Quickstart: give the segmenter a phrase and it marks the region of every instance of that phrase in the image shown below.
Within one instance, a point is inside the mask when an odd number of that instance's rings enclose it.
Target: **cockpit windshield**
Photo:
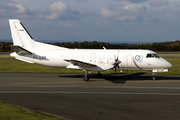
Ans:
[[[150,53],[148,54],[147,54],[146,58],[155,58],[153,57],[157,58],[160,58],[160,56],[154,53],[152,53],[154,54]]]
[[[156,54],[153,54],[156,58],[160,58],[160,56]]]

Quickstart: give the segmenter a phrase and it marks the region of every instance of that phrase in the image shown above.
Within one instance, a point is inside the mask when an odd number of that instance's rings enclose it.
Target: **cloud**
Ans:
[[[45,8],[47,7],[31,10],[27,7],[26,6],[19,3],[20,0],[13,0],[13,2],[0,2],[0,12],[1,18],[10,18],[27,19],[39,19],[44,20],[42,19],[49,20],[76,20],[84,18],[90,15],[90,12],[83,11],[77,10],[71,10],[65,3],[58,1],[60,2],[55,2],[49,5],[49,7]]]
[[[113,1],[121,2],[128,1],[126,2],[136,3],[140,3],[148,1],[149,0],[115,0]]]
[[[147,0],[127,0],[128,2],[135,3],[139,3],[149,1]]]
[[[124,2],[126,0],[113,0],[119,2]]]
[[[50,6],[50,10],[54,12],[60,13],[64,13],[68,10],[67,5],[61,2],[55,2]]]
[[[139,21],[145,18],[143,17],[146,17],[146,14],[147,8],[145,7],[141,4],[131,4],[123,6],[120,10],[113,11],[106,8],[102,8],[101,11],[101,15],[104,17],[109,18],[113,19],[112,18],[117,21],[124,22],[135,21]]]
[[[108,17],[116,15],[116,12],[108,10],[109,9],[103,8],[101,10],[101,15],[104,17]]]
[[[72,27],[72,24],[66,23],[63,25],[66,27]]]
[[[0,2],[0,10],[1,18],[12,18],[16,17],[21,18],[30,18],[32,14],[33,15],[34,14],[32,10],[31,12],[27,7],[22,6],[21,4],[15,3],[6,3]]]
[[[128,10],[130,10],[134,12],[135,13],[139,12],[142,8],[142,4],[129,4],[131,5],[127,5],[123,7],[123,9]]]
[[[118,17],[117,20],[120,21],[133,21],[137,20],[137,16],[135,15],[131,15],[133,16],[126,16]]]
[[[87,0],[76,0],[74,1],[81,2],[87,2]]]
[[[56,19],[60,16],[56,13],[52,13],[51,15],[45,17],[45,19],[54,20],[52,19]]]
[[[12,6],[12,7],[4,3],[0,2],[0,10],[1,18],[6,18],[12,15],[11,14],[10,15],[11,11],[16,11],[19,9],[17,8]]]
[[[51,15],[46,16],[45,19],[56,19],[63,15],[63,14],[67,14],[65,13],[69,10],[68,9],[67,5],[61,2],[55,2],[49,7],[49,11],[53,12],[51,14]]]
[[[8,5],[12,7],[13,7],[17,8],[16,12],[21,14],[25,14],[28,10],[28,9],[24,7],[20,4],[15,4],[9,3]]]
[[[167,1],[160,0],[156,0],[152,2],[149,2],[149,5],[155,7],[160,7],[168,5],[170,3]]]
[[[60,20],[73,20],[80,19],[87,16],[88,15],[90,14],[87,12],[80,11],[76,10],[71,10],[65,3],[59,2],[55,2],[51,5],[50,5],[49,9],[41,13],[46,16],[44,18],[44,19],[55,20],[59,19]]]

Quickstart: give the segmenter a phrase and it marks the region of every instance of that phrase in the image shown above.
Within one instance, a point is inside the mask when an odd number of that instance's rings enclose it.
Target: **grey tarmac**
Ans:
[[[82,79],[84,74],[53,74],[31,73],[0,73],[0,101],[6,103],[28,108],[35,110],[40,111],[62,117],[67,119],[78,120],[111,120],[109,119],[118,120],[137,120],[141,119],[152,120],[159,120],[180,119],[180,75],[157,75],[157,80],[153,81],[151,75],[139,74],[128,75],[122,74],[106,74],[101,78],[96,78],[96,74],[90,74],[90,81],[85,83]]]

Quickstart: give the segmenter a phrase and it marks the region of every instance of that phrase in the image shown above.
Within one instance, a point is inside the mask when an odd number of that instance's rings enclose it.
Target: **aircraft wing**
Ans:
[[[19,46],[11,46],[14,51],[19,55],[31,55],[33,53]]]
[[[72,59],[68,60],[66,59],[64,60],[71,63],[75,66],[77,66],[81,68],[91,68],[89,67],[93,68],[91,67],[96,67],[98,66],[90,63],[89,63],[77,60]]]

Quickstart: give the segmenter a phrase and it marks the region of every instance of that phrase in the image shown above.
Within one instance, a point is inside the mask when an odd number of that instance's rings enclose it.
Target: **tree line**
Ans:
[[[152,43],[136,44],[130,44],[124,43],[116,44],[105,42],[99,42],[95,41],[91,42],[86,41],[82,42],[66,42],[58,43],[60,42],[52,43],[48,43],[46,44],[50,44],[58,46],[70,48],[87,49],[103,49],[104,46],[107,49],[147,49],[152,50],[158,52],[165,52],[176,51],[180,51],[180,41],[178,40],[174,41],[168,42],[156,42]],[[0,42],[0,52],[13,52],[13,51],[10,46],[14,44],[11,42]]]

